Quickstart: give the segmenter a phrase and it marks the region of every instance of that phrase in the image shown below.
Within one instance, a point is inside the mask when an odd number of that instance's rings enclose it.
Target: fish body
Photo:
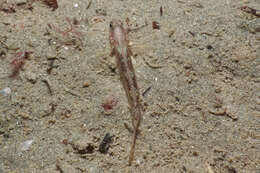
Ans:
[[[116,61],[118,70],[120,77],[121,82],[124,88],[128,101],[130,107],[130,111],[133,119],[133,125],[134,127],[139,126],[142,111],[142,107],[141,103],[140,94],[136,79],[135,70],[134,70],[131,58],[132,54],[131,50],[129,46],[129,42],[126,30],[123,28],[123,24],[119,21],[117,20],[113,20],[110,24],[110,43],[112,51],[111,54],[112,55],[116,57]]]
[[[118,20],[112,20],[110,23],[110,35],[111,55],[116,57],[116,61],[118,70],[120,77],[121,82],[125,91],[129,105],[131,114],[133,127],[134,129],[133,140],[130,152],[129,160],[129,164],[130,166],[134,156],[134,150],[136,141],[137,133],[140,123],[142,115],[142,106],[141,102],[139,89],[137,84],[135,72],[132,62],[131,58],[132,54],[131,50],[129,46],[129,42],[127,33],[123,26],[122,22]]]

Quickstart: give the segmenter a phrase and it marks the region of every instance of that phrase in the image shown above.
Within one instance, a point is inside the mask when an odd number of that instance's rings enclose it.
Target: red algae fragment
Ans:
[[[106,98],[103,103],[102,106],[106,112],[107,111],[113,109],[113,107],[117,105],[118,101],[117,99],[112,97],[113,98]]]
[[[21,51],[16,53],[14,58],[11,62],[11,64],[13,67],[13,74],[12,72],[11,77],[13,77],[17,75],[22,68],[25,62],[26,61],[24,60],[29,58],[29,54],[33,52]]]

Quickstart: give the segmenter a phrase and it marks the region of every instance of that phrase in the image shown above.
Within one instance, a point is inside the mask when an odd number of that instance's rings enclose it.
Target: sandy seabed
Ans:
[[[10,97],[0,95],[0,173],[117,173],[121,172],[168,173],[260,173],[260,24],[259,11],[250,14],[250,8],[260,10],[260,0],[160,0],[84,0],[59,0],[57,9],[52,9],[42,1],[18,0],[0,0],[0,90],[9,87],[12,91]],[[121,85],[114,58],[110,56],[110,49],[108,37],[109,23],[114,18],[119,19],[130,29],[129,36],[133,54],[133,61],[139,85],[146,107],[137,141],[133,166],[127,166],[128,157],[132,136],[125,126],[127,123],[131,128],[131,119],[125,94]],[[21,69],[13,77],[13,60],[20,52],[30,52]],[[107,153],[101,153],[98,148],[107,132],[112,138]],[[103,110],[106,101],[113,103],[110,110]],[[153,29],[152,22],[157,22],[158,26]]]

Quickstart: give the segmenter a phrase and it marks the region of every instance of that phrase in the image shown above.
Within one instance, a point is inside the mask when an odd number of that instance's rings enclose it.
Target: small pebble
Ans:
[[[5,88],[1,90],[0,89],[0,94],[4,96],[7,96],[11,94],[11,89],[8,87]]]
[[[28,140],[24,142],[21,144],[21,151],[27,151],[29,149],[33,142],[33,140]]]
[[[90,141],[87,139],[78,139],[80,140],[73,141],[71,145],[72,145],[72,148],[78,152],[80,154],[89,154],[94,152],[94,147],[91,142],[92,141]]]
[[[74,3],[73,6],[76,8],[79,6],[78,3]]]
[[[108,152],[111,142],[112,144],[112,139],[113,135],[112,137],[108,132],[103,139],[100,145],[99,146],[99,151],[104,154],[106,154]]]
[[[37,81],[38,77],[36,73],[29,71],[27,73],[26,71],[25,77],[27,80],[33,84],[35,84]]]
[[[157,21],[153,21],[152,24],[152,28],[155,29],[160,30],[160,25]]]
[[[83,84],[83,88],[89,87],[90,85],[90,83],[88,82],[86,82]]]

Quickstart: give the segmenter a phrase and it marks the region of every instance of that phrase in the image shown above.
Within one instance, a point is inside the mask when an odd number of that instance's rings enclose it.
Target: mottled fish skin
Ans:
[[[112,20],[110,23],[110,35],[111,55],[116,57],[116,61],[118,70],[119,71],[120,79],[125,91],[128,101],[132,118],[132,122],[134,130],[133,139],[132,145],[131,146],[128,164],[131,165],[132,161],[134,157],[134,150],[137,136],[137,132],[139,127],[142,115],[142,106],[140,98],[140,94],[136,79],[135,71],[131,60],[132,53],[129,44],[127,33],[123,26],[122,22],[117,20]]]
[[[112,20],[110,23],[110,43],[112,51],[110,55],[114,55],[116,58],[117,67],[119,72],[120,78],[126,94],[130,108],[131,114],[134,119],[133,121],[133,125],[134,127],[138,127],[139,125],[142,111],[142,107],[140,98],[140,94],[136,79],[135,71],[132,64],[131,57],[132,53],[129,47],[129,43],[127,33],[123,27],[123,25],[120,21],[116,20]]]

